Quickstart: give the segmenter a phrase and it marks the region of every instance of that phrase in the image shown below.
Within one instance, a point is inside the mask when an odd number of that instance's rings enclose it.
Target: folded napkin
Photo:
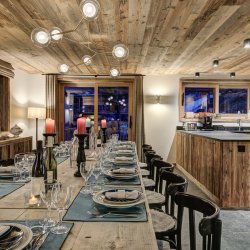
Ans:
[[[136,190],[130,191],[122,190],[118,190],[116,191],[110,191],[105,193],[105,195],[106,199],[111,200],[123,200],[121,199],[133,200],[137,199],[139,195],[139,192]]]
[[[120,154],[132,154],[135,152],[132,150],[127,150],[129,149],[125,150],[126,149],[122,150],[118,150],[117,153]]]
[[[117,174],[135,174],[136,172],[135,168],[128,169],[126,168],[117,168],[119,169],[114,169],[113,168],[112,173]]]
[[[15,166],[10,166],[6,167],[0,167],[0,174],[3,173],[12,173],[12,171],[14,167]]]
[[[115,157],[115,161],[133,161],[134,158],[132,157],[120,156],[122,157]]]

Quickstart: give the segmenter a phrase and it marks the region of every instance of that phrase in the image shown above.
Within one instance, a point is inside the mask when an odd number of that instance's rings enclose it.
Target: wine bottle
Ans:
[[[32,177],[31,181],[32,189],[32,194],[35,196],[39,196],[40,192],[40,188],[44,180],[45,172],[45,168],[43,158],[43,143],[40,139],[37,143],[36,157],[32,168]]]
[[[98,130],[97,139],[97,147],[101,147],[102,143],[102,138],[101,133],[100,126],[98,126]]]
[[[46,149],[46,153],[44,161],[45,165],[45,174],[44,179],[45,183],[49,184],[53,184],[57,179],[57,163],[53,150],[53,138],[52,136],[48,136],[47,146]]]

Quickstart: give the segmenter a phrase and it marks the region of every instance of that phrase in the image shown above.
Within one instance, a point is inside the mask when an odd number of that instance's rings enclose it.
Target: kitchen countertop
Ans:
[[[176,130],[180,132],[198,136],[200,136],[217,140],[226,141],[250,141],[250,131],[244,131],[244,133],[238,133],[227,131],[204,131],[198,130],[194,131],[178,130]]]

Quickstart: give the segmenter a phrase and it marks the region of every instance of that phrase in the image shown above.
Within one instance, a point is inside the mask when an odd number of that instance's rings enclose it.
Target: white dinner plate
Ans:
[[[24,235],[23,233],[23,238],[22,238],[17,246],[13,248],[10,249],[13,250],[21,250],[23,249],[29,244],[33,237],[33,234],[30,228],[24,225],[15,223],[1,223],[1,225],[12,226],[14,226],[18,228],[22,231],[23,231]]]
[[[138,176],[138,172],[136,169],[136,172],[132,174],[116,174],[112,172],[112,169],[107,169],[109,170],[104,170],[104,172],[103,172],[105,175],[110,177],[114,179],[132,179]]]
[[[139,195],[137,199],[135,200],[129,200],[125,202],[123,202],[117,201],[119,202],[107,200],[105,196],[105,192],[114,191],[118,189],[110,189],[108,190],[103,190],[97,193],[93,196],[93,201],[98,204],[108,207],[115,208],[126,208],[135,206],[145,202],[145,198],[143,193],[137,190],[139,193]],[[127,191],[134,191],[132,190],[124,189]]]

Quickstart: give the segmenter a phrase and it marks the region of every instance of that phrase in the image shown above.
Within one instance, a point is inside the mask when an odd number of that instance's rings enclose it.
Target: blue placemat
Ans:
[[[77,196],[71,205],[66,213],[63,218],[64,221],[86,221],[91,222],[89,221],[98,222],[140,222],[147,221],[147,214],[146,210],[145,205],[144,203],[136,206],[124,209],[109,208],[94,203],[92,199],[92,195],[89,195],[83,194],[79,192]],[[132,213],[134,212],[137,213],[135,218],[134,216],[133,218],[124,216],[125,217],[119,216],[119,217],[112,215],[110,215],[100,218],[89,215],[87,211],[92,211],[95,210],[102,212],[100,213],[105,213],[110,211],[119,212],[120,211]],[[136,189],[141,190],[141,188],[130,188],[132,189]]]
[[[39,249],[46,250],[50,249],[57,250],[61,249],[62,246],[74,224],[75,223],[63,223],[66,227],[70,229],[68,233],[64,234],[54,234],[50,232],[44,241],[42,245]],[[0,223],[17,223],[21,224],[26,225],[26,222],[24,221],[12,221],[8,220],[10,221],[0,221]],[[33,220],[28,222],[30,223],[28,224],[35,225],[39,225],[39,221],[37,220]]]
[[[141,184],[140,179],[138,176],[134,178],[124,180],[120,180],[114,179],[105,175],[104,176],[103,174],[98,177],[98,182],[103,183],[105,183],[107,185],[139,185]],[[89,180],[89,182],[95,182],[95,180],[94,176],[91,176]]]
[[[7,195],[13,192],[23,186],[25,184],[0,184],[0,198],[2,198]]]
[[[57,164],[59,164],[63,162],[69,158],[68,156],[66,157],[56,157]]]

